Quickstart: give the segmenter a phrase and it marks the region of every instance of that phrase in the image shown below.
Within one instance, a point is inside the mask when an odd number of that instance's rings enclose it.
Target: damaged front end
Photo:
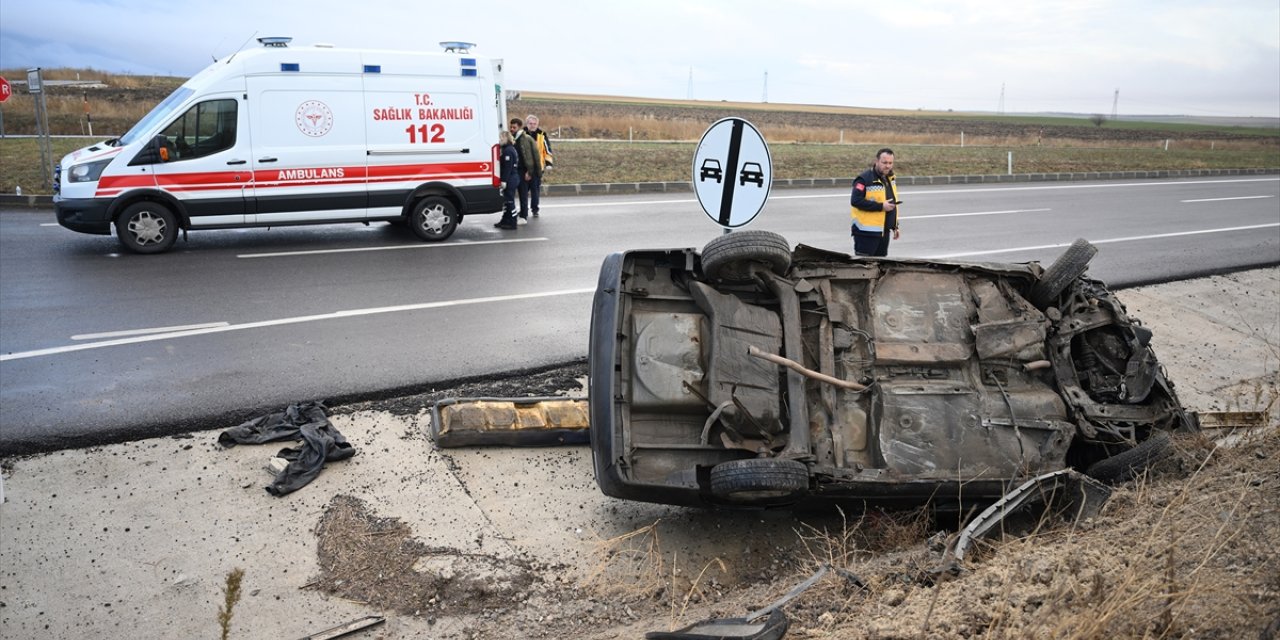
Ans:
[[[821,500],[855,501],[889,508],[930,504],[945,510],[992,502],[1026,479],[1072,466],[1083,470],[1159,432],[1195,426],[1179,406],[1149,347],[1150,333],[1134,322],[1101,283],[1083,278],[1078,265],[1001,264],[855,258],[802,246],[792,251],[784,238],[767,232],[743,231],[716,238],[703,249],[635,251],[610,255],[603,264],[592,313],[590,399],[592,442],[597,482],[608,496],[670,504],[771,506]]]

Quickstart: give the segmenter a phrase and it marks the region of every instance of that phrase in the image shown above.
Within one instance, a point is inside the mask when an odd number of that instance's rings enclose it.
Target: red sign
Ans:
[[[11,96],[11,87],[7,80],[0,76],[0,103],[4,102]]]

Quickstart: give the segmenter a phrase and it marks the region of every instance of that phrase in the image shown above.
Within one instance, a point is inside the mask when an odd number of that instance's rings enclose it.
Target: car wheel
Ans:
[[[750,282],[753,277],[753,270],[762,265],[777,275],[784,275],[791,263],[791,250],[787,240],[778,234],[766,231],[740,231],[719,236],[707,243],[702,252],[702,271],[708,279],[733,283]]]
[[[1040,279],[1032,288],[1031,301],[1037,308],[1044,309],[1052,305],[1067,286],[1085,272],[1091,259],[1097,254],[1097,248],[1085,239],[1077,239],[1043,274]]]
[[[1085,474],[1095,479],[1110,484],[1115,484],[1126,481],[1145,471],[1172,452],[1170,437],[1164,431],[1154,431],[1147,440],[1130,449],[1095,463],[1087,468]]]
[[[411,213],[409,221],[411,229],[421,239],[427,241],[442,241],[446,239],[455,231],[458,221],[458,216],[456,208],[450,200],[440,196],[429,196],[419,201]]]
[[[156,202],[145,201],[132,204],[120,214],[115,223],[118,240],[129,251],[141,254],[152,254],[161,253],[170,249],[176,240],[178,232],[177,218],[169,208]]]
[[[809,485],[808,468],[803,463],[793,460],[770,458],[754,458],[729,461],[715,466],[710,473],[711,493],[720,499],[742,504],[774,504],[790,502],[807,492]]]

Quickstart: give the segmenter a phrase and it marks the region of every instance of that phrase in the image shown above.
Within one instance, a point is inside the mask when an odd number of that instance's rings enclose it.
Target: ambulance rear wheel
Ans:
[[[157,202],[143,201],[134,204],[125,209],[115,221],[118,240],[129,251],[141,254],[156,254],[169,250],[175,242],[178,234],[177,218],[171,210]]]
[[[455,205],[449,200],[440,196],[429,196],[419,201],[410,215],[409,226],[418,237],[426,241],[442,241],[448,238],[456,229],[458,222],[458,215]]]

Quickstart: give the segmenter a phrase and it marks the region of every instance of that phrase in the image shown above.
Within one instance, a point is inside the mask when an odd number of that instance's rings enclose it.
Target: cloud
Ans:
[[[390,0],[339,1],[335,0],[222,0],[214,12],[201,5],[143,0],[0,0],[0,66],[101,66],[104,70],[193,75],[213,57],[229,55],[254,35],[291,35],[299,45],[320,42],[359,48],[435,50],[437,41],[459,39],[478,43],[477,53],[506,59],[507,85],[519,89],[685,98],[692,68],[694,97],[702,99],[760,100],[767,70],[770,101],[910,108],[995,109],[1004,84],[1008,101],[1030,109],[1095,111],[1109,105],[1116,87],[1126,96],[1152,95],[1169,112],[1210,108],[1222,113],[1273,115],[1280,107],[1280,6],[1273,0],[1242,0],[1212,4],[1197,0],[1135,0],[1123,3],[1088,0],[993,4],[984,0],[929,0],[892,4],[847,0],[706,0],[699,2],[656,0],[643,5],[560,0],[533,3],[498,0],[410,5]]]

